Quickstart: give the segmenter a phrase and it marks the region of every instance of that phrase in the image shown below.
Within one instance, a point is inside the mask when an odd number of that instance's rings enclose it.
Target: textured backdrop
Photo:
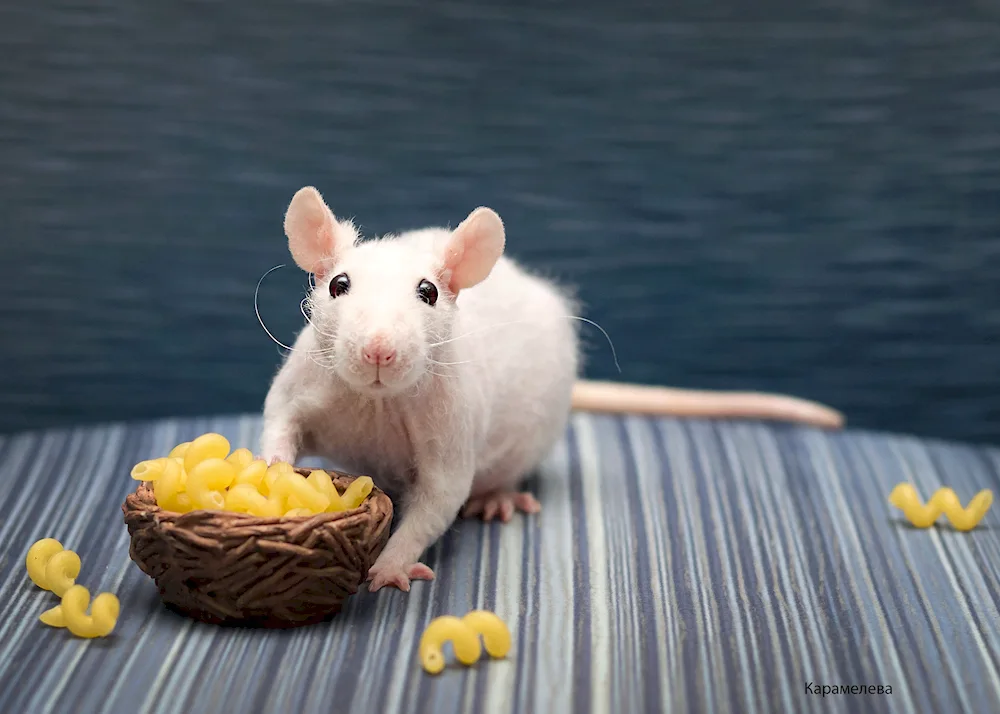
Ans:
[[[589,375],[688,386],[777,390],[830,402],[863,427],[995,442],[1000,418],[996,346],[1000,325],[1000,34],[981,3],[867,2],[742,3],[715,0],[709,9],[651,9],[633,0],[570,3],[464,2],[135,3],[54,1],[3,4],[0,20],[0,432],[70,422],[257,410],[279,357],[254,316],[253,288],[266,269],[287,261],[280,217],[299,186],[316,184],[338,212],[354,216],[368,233],[459,221],[476,205],[491,205],[506,219],[510,252],[535,267],[581,285],[588,317],[602,324],[615,341],[623,372],[618,374],[599,332],[589,329]],[[261,314],[275,335],[287,342],[294,337],[305,276],[291,267],[271,274],[261,290]]]

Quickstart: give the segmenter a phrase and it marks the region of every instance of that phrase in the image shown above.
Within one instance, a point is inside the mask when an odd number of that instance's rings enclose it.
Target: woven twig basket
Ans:
[[[163,510],[156,504],[151,484],[143,483],[123,503],[124,518],[131,538],[130,558],[156,582],[165,605],[203,622],[263,627],[292,627],[316,623],[337,614],[348,597],[357,592],[387,540],[394,508],[388,496],[376,487],[359,509],[294,518],[263,518],[233,512],[197,511],[182,514]],[[342,493],[355,477],[330,471],[334,483]],[[306,477],[311,470],[295,469]]]

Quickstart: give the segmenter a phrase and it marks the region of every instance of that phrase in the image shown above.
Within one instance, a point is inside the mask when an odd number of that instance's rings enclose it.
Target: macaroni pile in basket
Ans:
[[[132,478],[139,481],[151,482],[157,503],[162,509],[183,513],[195,510],[212,510],[245,513],[260,517],[299,517],[350,510],[359,507],[372,491],[373,483],[369,476],[356,478],[342,494],[338,491],[328,473],[322,470],[313,470],[308,477],[296,472],[291,464],[280,462],[269,465],[264,460],[255,460],[248,449],[230,450],[230,442],[218,433],[209,433],[177,446],[166,457],[139,462],[131,471]]]

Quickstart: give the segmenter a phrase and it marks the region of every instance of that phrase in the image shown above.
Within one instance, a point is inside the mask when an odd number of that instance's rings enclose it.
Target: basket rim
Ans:
[[[373,483],[372,491],[358,507],[344,511],[324,512],[300,516],[255,516],[251,514],[233,511],[209,509],[195,509],[185,512],[172,511],[161,507],[156,501],[151,482],[140,482],[135,490],[131,492],[122,507],[126,512],[143,513],[179,520],[188,518],[199,519],[209,516],[220,516],[242,520],[259,524],[293,524],[317,520],[321,522],[334,521],[372,511],[373,506],[377,501],[383,509],[392,514],[393,505],[388,495]],[[293,467],[294,471],[305,477],[317,470],[326,471],[334,482],[342,481],[353,482],[364,474],[351,474],[328,468],[315,468]]]

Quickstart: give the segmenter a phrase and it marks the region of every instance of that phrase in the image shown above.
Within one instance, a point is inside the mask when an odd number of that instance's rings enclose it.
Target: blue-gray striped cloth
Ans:
[[[925,499],[940,484],[955,488],[964,504],[980,488],[1000,489],[1000,451],[856,432],[825,433],[797,427],[579,415],[534,485],[544,510],[506,525],[460,521],[426,557],[439,577],[406,593],[361,591],[330,623],[288,631],[225,629],[199,624],[163,609],[153,584],[130,560],[120,504],[135,484],[127,475],[132,464],[206,431],[221,431],[237,446],[254,446],[259,425],[255,417],[174,421],[21,435],[0,439],[2,578],[0,585],[0,713],[154,714],[292,712],[603,712],[994,712],[1000,710],[1000,522],[992,510],[977,530],[914,529],[886,502],[897,482],[913,481]],[[122,609],[118,627],[106,640],[81,641],[36,619],[56,598],[31,584],[23,567],[26,548],[41,537],[55,537],[82,556],[81,584],[120,595]],[[508,659],[450,668],[436,678],[422,672],[416,654],[418,638],[431,617],[491,608],[510,624],[515,642]]]

